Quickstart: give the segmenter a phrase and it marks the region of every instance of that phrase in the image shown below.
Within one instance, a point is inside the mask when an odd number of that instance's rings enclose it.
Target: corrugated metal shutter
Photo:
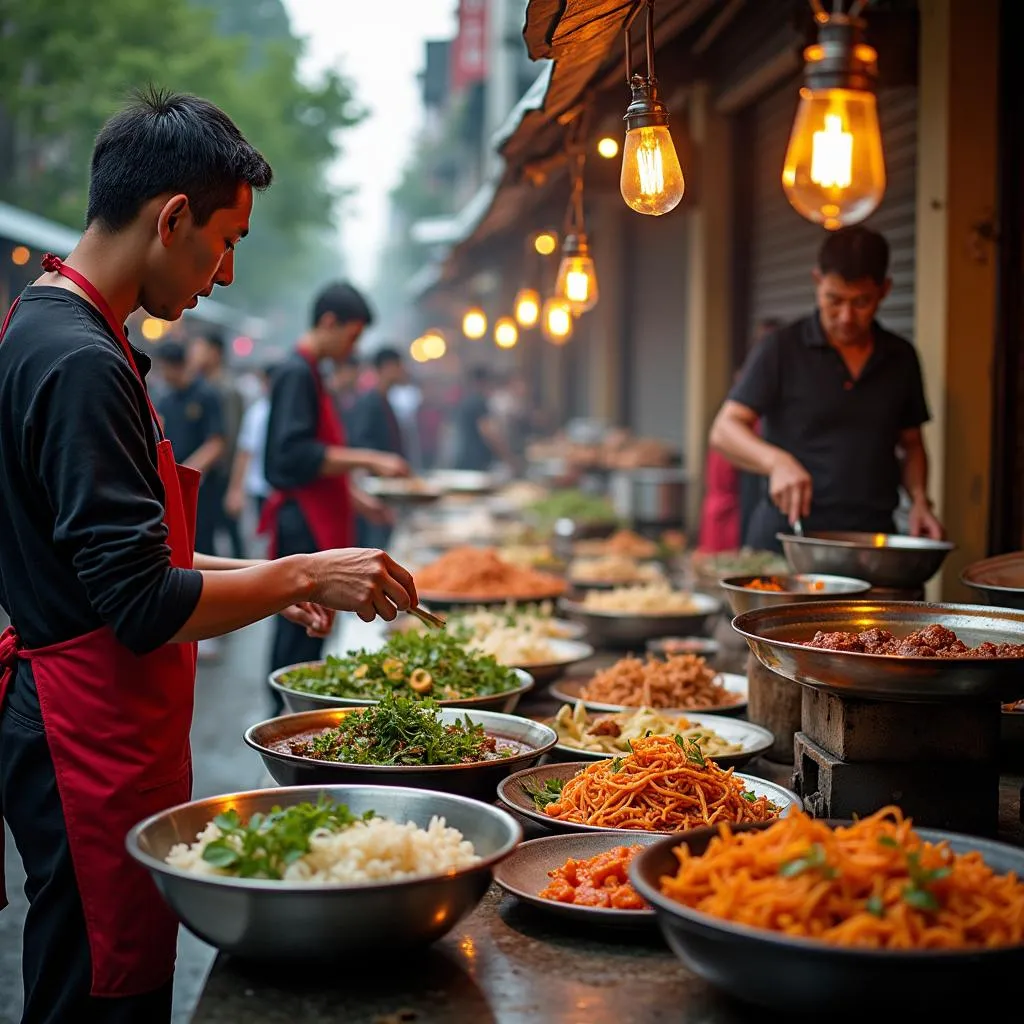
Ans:
[[[789,321],[805,315],[813,308],[812,270],[824,231],[797,214],[787,202],[779,179],[798,98],[799,79],[794,79],[759,102],[746,119],[749,134],[744,148],[754,163],[752,200],[750,204],[747,321],[747,337],[752,339],[757,322],[769,316]],[[879,90],[879,112],[887,173],[886,194],[877,212],[864,223],[885,234],[891,248],[890,271],[894,285],[878,316],[887,328],[913,341],[916,152],[917,148],[917,93],[913,85]]]

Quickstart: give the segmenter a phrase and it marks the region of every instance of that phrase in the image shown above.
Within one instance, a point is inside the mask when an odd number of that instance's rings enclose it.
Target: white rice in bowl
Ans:
[[[287,868],[282,879],[284,883],[347,884],[393,882],[441,874],[470,867],[481,861],[472,844],[456,829],[448,827],[443,817],[434,816],[425,830],[411,822],[402,824],[383,818],[359,821],[337,832],[319,830],[310,835],[310,850]],[[203,851],[208,844],[222,837],[221,829],[211,821],[197,836],[196,843],[173,846],[165,859],[169,865],[197,875],[233,877],[232,872],[215,867],[203,859]]]

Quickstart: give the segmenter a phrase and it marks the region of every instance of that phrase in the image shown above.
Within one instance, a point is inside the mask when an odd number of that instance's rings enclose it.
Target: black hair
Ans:
[[[119,231],[132,222],[146,202],[162,194],[184,193],[188,198],[195,223],[205,225],[216,210],[235,206],[239,186],[244,183],[261,192],[271,184],[272,171],[266,160],[244,137],[228,115],[208,101],[189,94],[178,94],[150,87],[135,94],[131,104],[108,120],[97,137],[92,156],[86,226],[96,222],[109,231]]]
[[[818,268],[823,275],[835,273],[849,283],[870,278],[880,285],[884,284],[887,278],[889,259],[889,246],[885,238],[879,233],[861,225],[856,225],[836,230],[827,236],[819,251]]]
[[[186,364],[187,353],[184,345],[177,341],[173,340],[168,340],[162,342],[156,349],[154,355],[157,361],[171,365],[179,366]]]
[[[213,328],[214,329],[196,330],[193,336],[193,340],[204,340],[214,349],[223,355],[225,348],[225,339],[223,333],[219,329]]]
[[[396,349],[392,347],[384,347],[377,350],[373,357],[373,365],[378,371],[387,365],[396,363],[401,364],[403,360],[401,353]]]
[[[345,282],[335,282],[326,286],[317,296],[314,302],[311,326],[316,327],[326,313],[332,313],[339,324],[354,322],[370,325],[374,318],[368,302],[356,288]]]

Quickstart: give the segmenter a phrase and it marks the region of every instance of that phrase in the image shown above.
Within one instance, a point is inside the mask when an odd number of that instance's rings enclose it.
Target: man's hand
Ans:
[[[375,525],[388,525],[393,526],[395,522],[395,513],[385,503],[357,488],[351,488],[351,495],[354,509],[356,513]]]
[[[334,610],[312,602],[303,602],[290,606],[282,611],[282,616],[292,622],[305,627],[308,636],[318,638],[324,638],[328,636],[332,628],[335,616]]]
[[[228,515],[234,518],[240,517],[244,509],[244,491],[240,488],[230,488],[226,495],[224,502],[224,508]]]
[[[780,451],[772,467],[769,477],[769,492],[772,501],[787,520],[791,526],[795,524],[796,520],[808,516],[810,512],[813,489],[812,478],[805,468],[790,454]]]
[[[411,470],[406,460],[397,455],[382,452],[376,453],[367,468],[372,473],[378,476],[392,478],[407,477],[411,476]]]
[[[374,549],[333,549],[308,556],[314,582],[312,598],[314,602],[334,609],[354,612],[367,623],[378,615],[387,621],[393,621],[399,612],[407,610],[418,602],[414,581],[411,574],[382,551]]]
[[[911,536],[939,540],[945,540],[945,529],[933,513],[929,501],[925,498],[914,499],[909,515],[909,531]]]

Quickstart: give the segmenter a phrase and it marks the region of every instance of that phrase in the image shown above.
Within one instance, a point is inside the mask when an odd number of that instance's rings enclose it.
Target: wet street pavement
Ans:
[[[243,743],[242,734],[249,725],[267,718],[269,710],[265,681],[270,623],[261,623],[223,638],[219,661],[199,664],[192,742],[195,774],[194,793],[197,798],[260,787],[270,783],[258,756]],[[10,906],[0,914],[0,1024],[19,1024],[22,1004],[20,961],[21,931],[27,906],[23,892],[24,872],[8,831],[6,838],[5,868]],[[173,1024],[188,1024],[216,951],[182,929],[176,975]],[[343,632],[328,641],[328,650],[373,645],[379,641],[380,630],[347,616]]]

